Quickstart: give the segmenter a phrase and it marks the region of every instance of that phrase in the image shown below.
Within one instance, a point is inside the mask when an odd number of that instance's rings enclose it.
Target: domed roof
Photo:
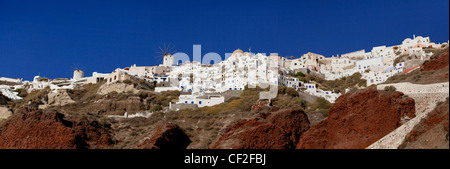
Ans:
[[[401,43],[406,44],[404,43],[408,43],[413,39],[407,38]]]
[[[238,49],[236,50],[231,54],[240,53],[245,53],[240,49]]]

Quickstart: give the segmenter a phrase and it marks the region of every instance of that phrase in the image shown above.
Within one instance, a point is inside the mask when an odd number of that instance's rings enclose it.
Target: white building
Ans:
[[[206,95],[202,96],[190,95],[180,95],[179,98],[179,102],[178,100],[177,104],[195,104],[199,107],[211,106],[219,104],[225,102],[225,98],[223,96],[219,95]]]
[[[108,79],[106,78],[110,75],[106,73],[102,73],[94,72],[93,73],[91,77],[86,77],[86,82],[87,84],[92,83],[90,84],[95,84],[106,79]]]
[[[362,74],[364,73],[366,69],[368,69],[372,66],[380,66],[384,65],[383,61],[383,57],[379,56],[381,57],[377,57],[361,60],[359,60],[355,62],[355,70],[361,73]]]
[[[297,90],[298,89],[302,86],[303,82],[301,82],[298,78],[287,76],[279,76],[278,84],[283,86],[290,87],[291,87]]]

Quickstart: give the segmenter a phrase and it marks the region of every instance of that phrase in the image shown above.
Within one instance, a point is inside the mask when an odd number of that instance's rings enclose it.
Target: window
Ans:
[[[184,102],[187,103],[187,101]]]
[[[202,104],[202,101],[199,101],[199,104]]]
[[[191,104],[194,104],[194,101],[192,101]]]

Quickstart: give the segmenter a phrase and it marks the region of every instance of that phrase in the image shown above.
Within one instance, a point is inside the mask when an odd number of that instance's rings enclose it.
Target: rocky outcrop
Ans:
[[[97,94],[101,95],[105,95],[109,93],[114,91],[118,93],[123,93],[130,92],[137,93],[138,91],[139,90],[135,89],[133,84],[120,83],[116,83],[108,84],[104,83],[106,84],[101,85],[97,92]]]
[[[150,139],[146,140],[141,144],[137,148],[144,149],[186,149],[187,147],[191,142],[189,138],[185,133],[178,125],[170,123],[168,123],[158,127],[157,131],[155,133]]]
[[[46,103],[50,105],[63,106],[67,104],[74,103],[75,101],[71,99],[71,98],[67,92],[66,90],[59,90],[55,93],[52,92],[48,93],[48,103]]]
[[[447,51],[436,58],[432,58],[431,60],[427,61],[422,65],[421,70],[422,71],[427,71],[438,70],[445,67],[449,65],[449,51],[447,48]],[[448,73],[447,76],[448,78]]]
[[[100,148],[114,144],[108,132],[100,127],[97,122],[93,121],[90,122],[86,119],[79,122],[68,121],[64,119],[64,115],[55,111],[48,110],[48,111],[37,110],[33,111],[27,110],[19,110],[13,118],[5,122],[2,126],[2,131],[0,137],[0,149],[75,149]]]
[[[251,112],[260,112],[264,110],[264,109],[268,109],[267,110],[271,107],[269,107],[269,102],[268,100],[264,100],[262,101],[260,100],[256,102],[251,108]]]
[[[10,100],[0,92],[0,106],[3,105],[7,105],[7,101]]]
[[[97,110],[106,112],[110,112],[125,111],[129,113],[132,112],[138,112],[151,109],[150,108],[150,104],[146,104],[142,99],[136,96],[132,97],[126,97],[128,98],[122,100],[108,99],[103,99],[98,101],[88,106],[93,110]]]
[[[406,97],[402,92],[389,92],[379,91],[372,89],[368,89],[361,91],[357,91],[345,94],[338,98],[329,111],[328,118],[316,124],[303,134],[297,146],[300,149],[361,149],[365,148],[397,128],[404,122],[415,117],[415,103],[413,99]]]
[[[245,119],[236,121],[233,125],[227,127],[225,132],[221,137],[211,148],[218,149],[286,149],[295,148],[296,144],[298,143],[299,139],[304,132],[309,129],[310,123],[304,111],[300,109],[286,109],[282,110],[267,112],[259,112],[258,117],[252,119],[246,120]],[[259,104],[258,103],[252,107],[253,111],[259,110],[267,110],[263,103]]]
[[[6,119],[12,115],[12,113],[9,108],[4,106],[0,106],[0,120],[5,119]]]

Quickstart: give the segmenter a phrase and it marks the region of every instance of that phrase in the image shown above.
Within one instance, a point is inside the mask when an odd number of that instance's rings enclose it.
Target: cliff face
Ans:
[[[289,109],[287,110],[281,110],[273,112],[260,112],[259,117],[247,120],[244,119],[236,121],[233,125],[227,127],[225,132],[221,137],[211,148],[218,149],[286,149],[295,148],[295,147],[301,136],[305,131],[309,129],[310,124],[306,114],[301,109]],[[258,104],[254,107],[253,111],[262,110],[268,110],[264,108],[255,108],[258,107],[264,107],[263,104]]]
[[[88,105],[89,109],[96,110],[108,112],[127,111],[128,113],[133,112],[137,112],[142,111],[149,110],[151,106],[138,97],[129,97],[125,100],[119,100],[107,99],[101,100],[95,103]]]
[[[103,129],[94,121],[82,120],[79,122],[72,122],[64,119],[64,115],[55,111],[50,111],[34,110],[36,111],[19,110],[13,118],[5,122],[2,126],[2,131],[0,137],[0,149],[74,149],[99,148],[113,144],[113,142],[107,131]]]
[[[449,51],[447,48],[447,51],[436,58],[432,58],[431,60],[427,61],[422,65],[421,70],[422,71],[427,71],[438,70],[445,67],[449,65]],[[447,73],[447,77],[448,79],[448,75]]]
[[[168,123],[163,125],[159,126],[155,134],[149,139],[143,142],[142,144],[138,146],[138,148],[143,149],[186,149],[186,147],[192,142],[189,138],[185,133],[179,126],[175,124]]]
[[[413,99],[405,97],[403,93],[397,92],[388,93],[383,91],[379,91],[371,89],[360,91],[345,94],[338,98],[331,108],[328,114],[328,118],[316,124],[303,134],[297,146],[300,149],[363,149],[400,126],[405,119],[415,117],[415,103]]]
[[[5,96],[0,93],[0,106],[3,105],[7,105],[7,101],[10,100]]]

